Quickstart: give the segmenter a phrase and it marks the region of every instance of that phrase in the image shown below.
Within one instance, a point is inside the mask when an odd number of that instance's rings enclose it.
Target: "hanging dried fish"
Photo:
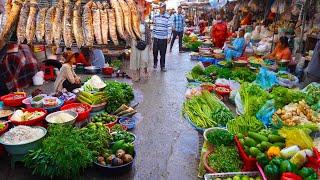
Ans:
[[[12,2],[11,0],[7,0],[5,3],[5,7],[3,8],[5,8],[5,12],[2,16],[1,28],[3,28],[3,26],[4,26],[6,22],[8,17],[9,17],[12,6]],[[1,30],[2,32],[2,29]]]
[[[92,47],[94,42],[94,36],[93,23],[92,10],[91,12],[92,3],[94,2],[90,1],[84,6],[83,15],[83,23],[84,37],[86,46]]]
[[[127,4],[124,0],[118,0],[119,3],[123,13],[124,17],[124,25],[125,29],[132,38],[135,38],[134,32],[133,32],[131,24],[131,10],[130,10],[128,5]]]
[[[23,5],[21,4],[25,1],[23,0],[16,0],[13,4],[12,2],[12,7],[10,10],[10,11],[9,15],[7,15],[5,23],[1,32],[0,39],[0,49],[2,49],[4,47],[11,37],[12,33],[13,30],[15,29],[17,20],[19,19],[19,15],[21,11]]]
[[[114,44],[115,45],[119,45],[118,39],[117,38],[116,23],[115,13],[113,9],[107,9],[109,21],[109,27],[110,37]]]
[[[52,45],[53,41],[53,27],[54,19],[56,11],[56,7],[54,6],[53,6],[49,8],[46,15],[45,20],[45,40],[47,45]]]
[[[29,15],[27,20],[26,29],[26,35],[27,43],[29,44],[33,43],[35,37],[36,27],[36,20],[38,9],[38,7],[37,0],[31,0],[30,5],[30,10]]]
[[[73,32],[78,49],[79,47],[80,49],[83,45],[84,47],[84,39],[82,26],[81,11],[81,1],[79,0],[77,0],[73,9],[73,18],[72,22],[73,28]]]
[[[72,5],[70,1],[71,0],[65,0],[64,3],[64,8],[63,25],[63,37],[65,45],[67,48],[71,48],[73,41],[73,37],[72,30],[73,32],[72,25],[72,16],[73,12],[72,9]]]
[[[141,39],[140,24],[139,15],[135,2],[132,0],[127,0],[127,3],[131,11],[132,25],[133,30],[136,35],[139,39]]]
[[[56,7],[56,13],[55,11],[54,21],[52,26],[53,32],[54,44],[57,46],[59,46],[61,42],[61,39],[63,27],[63,12],[64,14],[63,1],[61,0],[59,0]]]
[[[17,30],[17,37],[18,43],[23,43],[25,41],[26,37],[26,28],[28,16],[30,8],[30,4],[27,2],[25,3],[24,3],[23,7],[22,7],[18,23]]]
[[[45,19],[47,8],[45,7],[46,8],[41,8],[38,13],[37,15],[36,22],[36,38],[38,42],[42,42],[44,40],[45,30]]]
[[[92,7],[93,24],[94,29],[94,33],[95,39],[97,43],[97,44],[101,44],[104,42],[102,42],[101,25],[101,21],[100,10],[98,6],[98,3],[100,7],[102,6],[100,2],[94,3],[96,2],[93,2]]]
[[[109,26],[108,14],[107,10],[108,6],[107,2],[103,2],[103,6],[101,12],[100,10],[101,16],[101,24],[102,38],[103,44],[108,44],[108,40]]]
[[[111,7],[114,9],[116,20],[116,25],[117,31],[120,37],[124,39],[125,39],[124,30],[123,13],[118,1],[116,0],[110,0]]]

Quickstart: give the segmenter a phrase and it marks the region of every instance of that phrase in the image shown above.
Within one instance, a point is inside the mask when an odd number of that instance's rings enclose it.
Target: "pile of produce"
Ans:
[[[224,129],[220,129],[216,128],[218,129],[213,129],[209,131],[206,135],[207,139],[208,142],[215,146],[225,145],[226,146],[234,144],[234,137],[231,133]]]
[[[134,95],[132,87],[129,84],[115,81],[107,81],[106,84],[104,91],[108,99],[108,104],[105,110],[107,111],[105,112],[111,113],[115,111],[123,104],[128,104],[134,99]]]
[[[112,126],[110,130],[111,130],[111,133],[114,132],[124,131],[125,130],[123,126],[119,124],[116,124]]]
[[[45,115],[45,113],[41,111],[35,111],[31,112],[25,111],[24,112],[21,110],[16,110],[11,117],[10,120],[21,122],[24,121],[28,121],[36,119]]]
[[[92,117],[92,122],[96,123],[100,123],[107,124],[113,122],[115,122],[117,119],[117,117],[112,115],[107,114],[109,113],[103,112],[105,113],[101,113],[96,115]]]
[[[11,115],[13,112],[12,110],[7,110],[4,109],[0,110],[0,118],[6,117]]]
[[[23,144],[29,143],[37,140],[41,138],[45,135],[45,133],[42,129],[34,127],[35,128],[27,126],[20,125],[11,129],[3,135],[1,141],[6,144],[14,145]]]
[[[127,164],[133,161],[133,155],[130,154],[122,149],[118,149],[115,154],[112,154],[107,157],[102,156],[98,156],[97,161],[100,164],[104,166],[108,165],[115,166],[120,166],[126,164]]]
[[[194,125],[200,128],[207,128],[221,126],[225,126],[227,122],[231,120],[234,116],[232,114],[229,109],[226,108],[222,103],[215,95],[211,94],[207,91],[203,91],[200,96],[194,96],[190,99],[187,100],[184,104],[183,109],[183,113],[191,120]]]
[[[212,178],[208,180],[259,180],[263,179],[259,176],[255,176],[241,175],[236,175],[232,176],[228,176],[227,178],[220,178],[216,177],[218,178]]]
[[[258,85],[253,83],[244,83],[241,85],[240,94],[241,98],[243,106],[244,106],[244,112],[249,116],[255,116],[257,112],[258,112],[268,99],[270,99],[270,95]]]
[[[85,104],[80,104],[76,105],[76,106],[65,109],[63,110],[68,110],[76,112],[79,114],[80,113],[87,112],[88,111],[90,107],[89,107]]]
[[[194,81],[207,82],[212,82],[212,79],[204,74],[205,72],[204,73],[204,68],[198,64],[197,65],[193,67],[191,71],[186,74],[186,78],[190,81]]]
[[[85,82],[83,86],[82,85],[83,90],[87,92],[98,91],[104,88],[106,85],[99,76],[95,75],[92,76]]]
[[[240,172],[243,164],[241,160],[238,152],[236,147],[234,146],[228,146],[220,145],[222,146],[215,147],[213,153],[210,154],[208,158],[208,162],[211,168],[212,167],[215,171],[220,172]]]
[[[303,100],[296,103],[292,103],[280,109],[274,114],[272,119],[274,124],[276,125],[280,123],[282,123],[285,125],[289,126],[293,126],[301,124],[312,123],[319,123],[320,121],[320,114],[316,112],[315,112],[308,106],[304,100]]]
[[[6,124],[2,122],[0,122],[0,131],[4,129],[6,126]]]
[[[135,141],[135,137],[132,133],[125,131],[118,131],[112,134],[114,142],[115,141],[125,140],[124,141],[124,142],[129,143],[131,143]]]
[[[187,35],[183,36],[183,43],[184,47],[188,48],[191,51],[197,51],[198,49],[203,43],[202,41],[198,40],[198,37],[196,35],[192,34],[189,36]]]
[[[275,101],[275,108],[279,109],[291,103],[295,103],[301,101],[306,96],[301,91],[293,89],[289,89],[281,86],[278,86],[273,88],[270,94],[271,98]]]
[[[311,106],[312,109],[316,111],[320,112],[320,95],[319,97],[320,91],[320,87],[317,83],[317,85],[313,83],[312,83],[308,85],[305,89],[306,98],[305,99],[308,105]]]
[[[265,128],[262,122],[259,120],[254,116],[251,116],[246,114],[237,117],[233,120],[229,121],[227,124],[227,128],[230,132],[234,134],[241,133],[245,133],[249,131],[258,132],[263,129]]]
[[[107,97],[105,93],[103,92],[90,93],[85,91],[80,91],[79,96],[78,94],[77,100],[82,103],[92,105],[97,105],[103,103],[107,101]]]
[[[137,113],[137,111],[131,107],[124,104],[122,104],[117,110],[112,113],[114,115],[120,117],[128,117],[132,116]]]
[[[56,112],[55,115],[53,115],[46,117],[46,121],[50,123],[59,123],[57,124],[65,123],[75,120],[76,117],[70,114],[69,112],[65,111],[58,111],[60,112]]]

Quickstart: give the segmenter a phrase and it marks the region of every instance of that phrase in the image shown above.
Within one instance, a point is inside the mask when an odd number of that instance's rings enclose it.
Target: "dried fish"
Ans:
[[[9,17],[12,6],[12,2],[11,0],[7,0],[5,3],[5,8],[4,6],[5,10],[5,12],[6,13],[2,14],[2,17],[1,28],[3,28],[6,22],[8,17]],[[2,29],[1,30],[2,32]]]
[[[119,35],[121,38],[125,39],[124,30],[124,26],[123,13],[119,3],[117,0],[110,0],[111,7],[114,9],[116,20],[116,25],[117,31]]]
[[[56,12],[54,17],[54,21],[52,26],[53,32],[54,44],[57,46],[59,46],[61,42],[61,39],[63,27],[63,14],[64,10],[63,5],[63,1],[61,0],[59,0],[56,7]]]
[[[115,45],[119,45],[119,42],[117,36],[116,26],[116,22],[115,13],[113,9],[107,9],[109,21],[109,27],[110,37],[114,44]]]
[[[103,2],[103,6],[101,12],[100,10],[101,16],[101,26],[102,36],[103,44],[108,44],[108,40],[109,26],[108,14],[107,10],[108,6],[107,2]]]
[[[64,8],[63,25],[63,36],[65,45],[67,48],[71,48],[73,41],[73,35],[72,30],[73,32],[72,25],[72,16],[73,12],[72,9],[72,5],[70,1],[71,0],[65,0],[64,3]]]
[[[131,10],[130,10],[128,5],[127,4],[124,0],[118,0],[119,3],[123,13],[124,17],[124,25],[125,29],[131,37],[135,39],[135,37],[134,33],[132,29],[131,20]]]
[[[38,7],[37,0],[31,0],[30,6],[30,10],[29,15],[27,20],[26,29],[26,35],[27,43],[29,44],[33,43],[35,37],[36,27],[36,18],[38,10]]]
[[[18,23],[17,30],[17,35],[18,43],[23,43],[25,41],[26,37],[26,28],[28,16],[30,8],[30,4],[26,2],[27,3],[24,3],[22,8],[21,11]]]
[[[56,11],[56,7],[54,6],[53,6],[49,8],[46,15],[45,22],[45,40],[47,45],[52,45],[53,41],[53,27],[54,19]]]
[[[97,44],[101,44],[104,42],[102,42],[101,25],[101,21],[100,10],[97,4],[100,3],[99,5],[100,7],[102,6],[100,2],[94,3],[96,2],[93,2],[92,7],[93,24],[94,29],[94,33],[95,39],[97,43]]]
[[[139,15],[135,2],[132,0],[127,0],[127,4],[128,4],[130,10],[131,10],[132,26],[134,32],[139,39],[141,39],[140,24]]]
[[[94,37],[93,22],[93,18],[91,8],[93,3],[94,2],[90,1],[84,6],[83,15],[83,23],[84,37],[86,46],[92,47],[94,42]]]
[[[37,15],[36,22],[36,38],[38,42],[42,42],[44,40],[45,30],[45,20],[47,8],[45,7],[40,9]]]
[[[19,18],[19,15],[23,5],[21,4],[25,1],[23,0],[16,0],[13,4],[12,2],[12,7],[9,14],[6,18],[7,18],[4,26],[1,32],[0,39],[0,49],[2,49],[4,47],[11,37],[13,29],[16,27],[16,23]]]
[[[83,45],[84,47],[84,38],[82,26],[81,11],[81,1],[79,0],[77,0],[73,9],[73,18],[72,22],[73,26],[73,32],[78,49],[79,47],[80,49]]]

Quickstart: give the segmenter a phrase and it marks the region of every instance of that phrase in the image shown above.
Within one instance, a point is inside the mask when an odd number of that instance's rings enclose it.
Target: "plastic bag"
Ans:
[[[37,86],[43,85],[44,81],[44,72],[42,71],[37,72],[35,75],[34,75],[32,79],[33,79],[33,83],[36,87]]]
[[[238,91],[235,97],[236,111],[238,115],[244,114],[244,109],[241,98],[239,91]]]
[[[277,79],[278,84],[285,87],[291,88],[298,85],[299,81],[299,79],[295,76],[287,72],[283,71],[279,71],[278,74],[288,74],[286,75],[290,76],[291,79],[282,78],[278,76]]]
[[[275,104],[274,100],[268,100],[261,108],[258,112],[257,111],[256,117],[261,121],[267,126],[269,126],[270,125],[272,121],[272,117],[275,111],[276,111]]]
[[[275,73],[263,67],[261,67],[259,72],[255,81],[255,83],[259,84],[263,89],[269,89],[274,85],[277,83],[277,78]]]
[[[220,78],[216,79],[215,83],[218,84],[225,85],[229,86],[232,91],[236,91],[240,89],[240,83],[237,82],[237,81],[225,79],[223,78]]]
[[[301,128],[289,127],[284,127],[279,130],[280,135],[284,137],[286,140],[286,147],[297,145],[302,149],[310,149],[314,146],[313,141],[313,140],[305,130]]]

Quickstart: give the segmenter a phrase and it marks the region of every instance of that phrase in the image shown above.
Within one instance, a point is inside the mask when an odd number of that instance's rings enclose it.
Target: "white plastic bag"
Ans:
[[[34,75],[32,79],[33,79],[33,83],[36,87],[37,86],[43,85],[44,81],[44,72],[42,71],[37,72],[35,75]]]

